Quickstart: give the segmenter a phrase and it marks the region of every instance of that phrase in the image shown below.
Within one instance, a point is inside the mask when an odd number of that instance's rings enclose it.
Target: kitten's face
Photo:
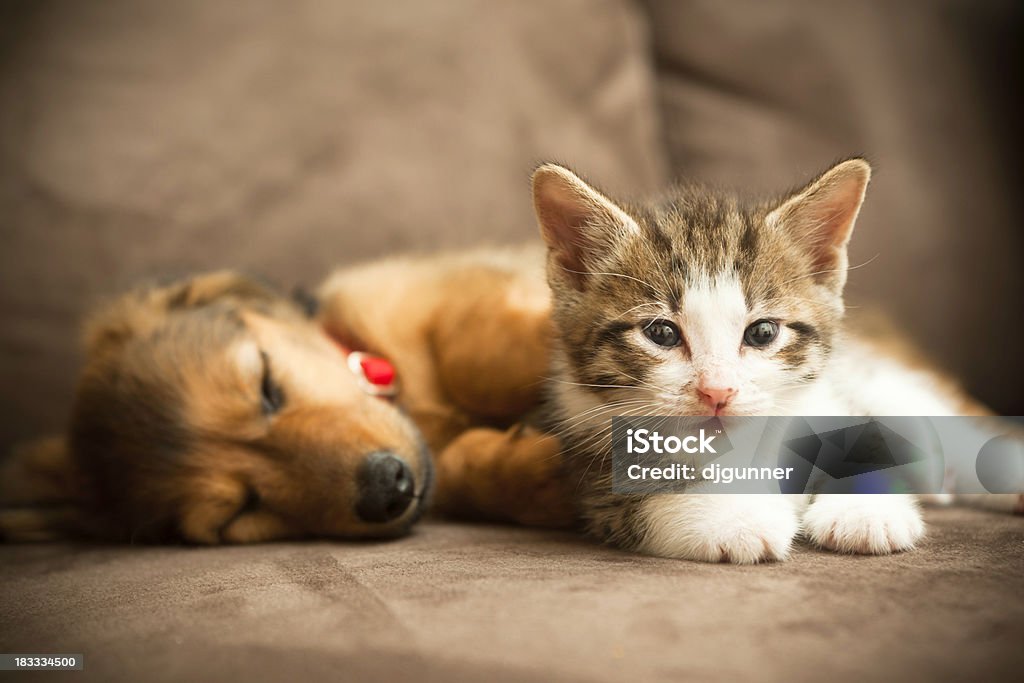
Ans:
[[[535,199],[542,230],[550,248],[549,269],[566,380],[588,386],[574,388],[603,404],[618,404],[614,414],[741,415],[789,413],[799,393],[815,381],[825,365],[842,313],[841,293],[847,265],[846,246],[868,180],[869,168],[862,160],[841,163],[796,194],[772,204],[743,208],[736,200],[695,189],[683,190],[657,204],[633,207],[616,205],[564,168],[547,165],[535,174]]]

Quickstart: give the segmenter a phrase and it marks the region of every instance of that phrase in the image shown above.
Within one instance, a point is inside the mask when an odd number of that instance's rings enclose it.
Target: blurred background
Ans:
[[[30,1],[1,1],[0,15],[0,447],[20,438],[63,428],[79,358],[77,322],[91,304],[140,280],[229,265],[268,276],[287,286],[315,283],[334,266],[391,252],[530,240],[536,233],[528,192],[529,171],[541,160],[567,161],[614,195],[653,193],[675,178],[694,178],[755,191],[781,190],[801,183],[839,157],[865,153],[877,170],[852,248],[850,286],[850,304],[880,306],[975,394],[1002,413],[1024,414],[1024,333],[1020,181],[1021,4],[1008,1],[927,0],[900,2],[558,0],[508,3],[455,0],[374,2]]]

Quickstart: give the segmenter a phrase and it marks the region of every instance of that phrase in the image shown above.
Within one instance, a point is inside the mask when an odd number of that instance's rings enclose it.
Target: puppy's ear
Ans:
[[[146,335],[163,323],[169,313],[202,307],[223,299],[231,298],[249,302],[271,302],[281,297],[271,286],[233,271],[217,271],[158,286],[141,287],[127,293],[94,311],[85,324],[85,344],[89,356],[116,351],[132,338]]]
[[[856,158],[839,163],[781,202],[779,206],[768,214],[767,221],[768,226],[780,226],[796,244],[810,254],[813,275],[818,282],[838,292],[842,290],[846,280],[848,264],[847,248],[871,175],[871,168],[865,160]]]
[[[602,252],[617,239],[640,232],[638,225],[626,212],[597,190],[589,185],[570,170],[555,164],[544,164],[535,171],[532,178],[534,205],[541,232],[557,267],[551,274],[566,281],[577,290],[585,289],[587,280]]]
[[[158,290],[165,306],[169,309],[191,308],[206,305],[220,299],[231,297],[242,300],[269,300],[277,298],[279,294],[267,284],[233,271],[218,271],[197,276],[186,281]]]
[[[320,301],[315,295],[302,286],[298,286],[293,289],[291,299],[302,310],[306,317],[311,319],[316,317],[320,310]]]
[[[62,437],[50,437],[18,445],[0,464],[0,539],[18,542],[52,540],[82,533],[89,526],[82,515],[85,486],[69,454],[67,441]]]

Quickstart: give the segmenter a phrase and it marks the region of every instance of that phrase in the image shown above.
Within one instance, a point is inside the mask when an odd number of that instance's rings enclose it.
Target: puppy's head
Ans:
[[[164,287],[135,291],[101,310],[87,327],[86,364],[77,388],[70,435],[71,454],[95,498],[95,507],[115,534],[142,541],[177,537],[200,543],[243,542],[306,536],[350,537],[395,535],[404,532],[419,516],[432,482],[431,462],[414,424],[391,403],[365,393],[347,364],[344,352],[291,300],[262,285],[229,272],[219,272]]]

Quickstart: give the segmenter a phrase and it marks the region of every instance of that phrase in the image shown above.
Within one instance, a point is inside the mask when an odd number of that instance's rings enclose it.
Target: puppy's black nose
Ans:
[[[402,515],[408,508],[414,496],[414,476],[407,464],[396,456],[386,451],[379,451],[369,455],[359,471],[358,480],[360,493],[356,508],[357,515],[364,521],[374,523],[388,522]]]

